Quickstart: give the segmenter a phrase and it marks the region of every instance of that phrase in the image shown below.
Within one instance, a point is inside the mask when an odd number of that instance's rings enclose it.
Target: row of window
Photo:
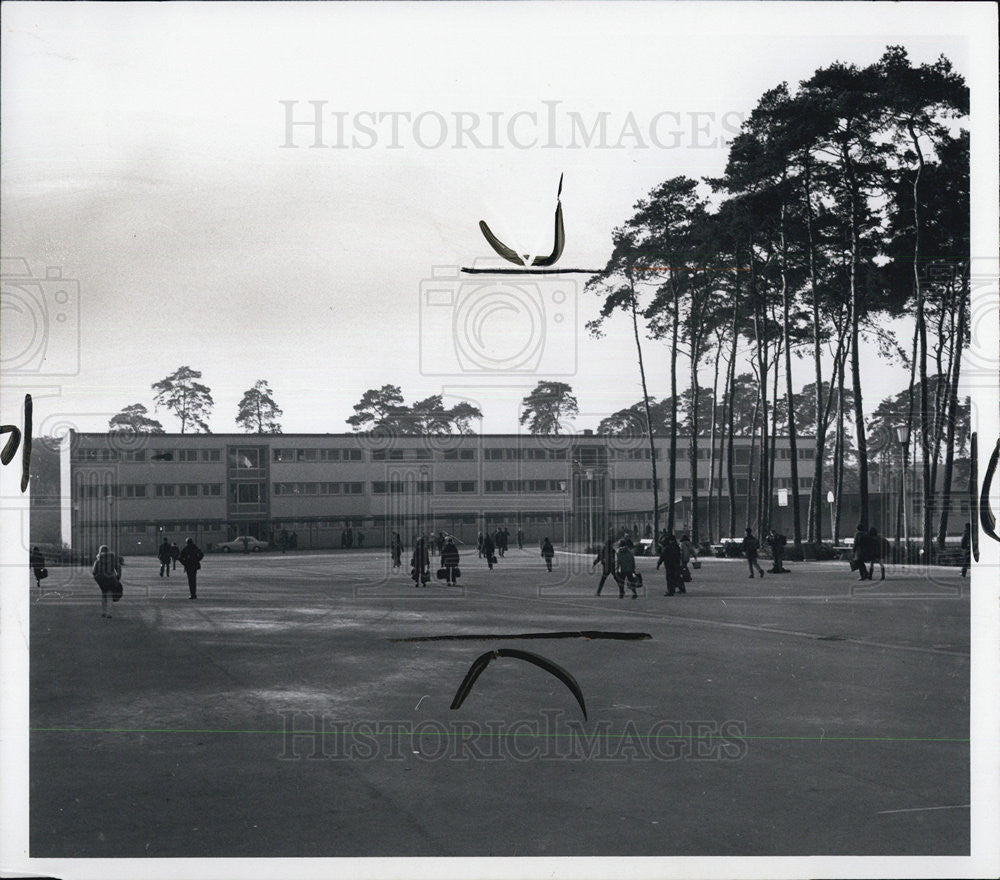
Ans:
[[[484,490],[488,493],[546,493],[565,492],[566,481],[535,479],[537,480],[486,480],[484,484]]]
[[[360,482],[282,482],[273,484],[274,495],[278,496],[301,495],[351,495],[364,494],[364,484]]]
[[[74,448],[71,454],[72,460],[78,462],[156,462],[209,463],[221,461],[221,449],[182,449],[124,450],[89,448]],[[342,462],[363,460],[363,450],[355,448],[276,448],[271,451],[275,463],[305,462]],[[569,450],[511,447],[492,447],[484,449],[484,460],[491,461],[569,460]],[[421,448],[372,450],[371,461],[429,461],[435,458],[433,450]],[[229,450],[229,465],[236,469],[261,469],[266,451],[255,447]],[[646,447],[633,449],[611,449],[609,458],[621,461],[651,459],[651,450]],[[439,454],[442,461],[476,460],[476,448],[446,449]],[[734,449],[736,464],[749,464],[750,447],[741,446]],[[813,446],[797,449],[798,459],[813,459],[815,452]],[[783,461],[791,458],[791,450],[787,447],[778,447],[775,456]],[[710,460],[712,450],[700,446],[696,454],[699,460]],[[689,458],[689,447],[683,446],[676,451],[679,459]],[[656,449],[656,457],[663,460],[669,451],[661,447]],[[582,451],[599,453],[605,451],[596,447],[585,447]],[[586,455],[588,459],[596,456]]]

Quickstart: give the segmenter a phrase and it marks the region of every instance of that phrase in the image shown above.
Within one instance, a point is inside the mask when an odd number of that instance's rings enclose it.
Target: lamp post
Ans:
[[[831,543],[833,540],[834,510],[834,494],[832,490],[828,490],[826,497],[827,501],[830,506],[830,517]],[[822,540],[821,533],[818,538]]]
[[[594,470],[589,468],[585,470],[588,489],[588,547],[593,547],[593,540],[593,484]]]
[[[904,545],[903,561],[908,561],[909,552],[908,516],[906,492],[906,475],[910,429],[908,425],[895,427],[896,436],[901,448],[901,481]]]

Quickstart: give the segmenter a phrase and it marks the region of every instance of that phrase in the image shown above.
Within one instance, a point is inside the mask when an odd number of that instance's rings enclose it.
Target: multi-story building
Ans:
[[[61,540],[86,554],[104,542],[127,554],[152,552],[163,535],[180,542],[188,535],[205,547],[245,534],[269,540],[284,531],[295,534],[298,548],[339,546],[344,529],[363,533],[366,546],[384,545],[396,530],[408,544],[414,534],[441,530],[473,543],[478,531],[504,525],[514,534],[519,527],[532,543],[547,535],[555,541],[599,541],[609,528],[623,527],[646,535],[653,523],[653,488],[649,440],[592,435],[469,435],[376,437],[362,434],[196,435],[139,435],[71,432],[61,445]],[[708,439],[699,442],[697,484],[693,486],[687,438],[679,443],[674,505],[677,529],[690,523],[692,498],[697,493],[703,534],[707,532],[710,450]],[[791,466],[788,438],[777,438],[771,523],[791,532]],[[733,472],[738,525],[743,529],[748,491],[757,492],[751,481],[751,440],[735,439]],[[798,445],[800,504],[804,519],[812,476],[812,445],[806,440]],[[669,439],[655,439],[660,507],[665,509]],[[728,478],[721,479],[722,523],[729,524]],[[712,484],[713,508],[718,511],[719,471]]]

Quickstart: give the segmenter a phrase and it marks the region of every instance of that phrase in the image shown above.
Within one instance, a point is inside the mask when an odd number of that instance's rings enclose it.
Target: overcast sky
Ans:
[[[580,429],[640,397],[631,328],[617,318],[598,342],[583,330],[600,305],[570,278],[535,279],[511,290],[475,291],[468,279],[421,286],[437,267],[467,266],[491,254],[477,227],[481,218],[521,252],[549,252],[556,187],[562,173],[567,244],[559,266],[600,268],[608,257],[611,229],[627,218],[634,202],[667,177],[717,175],[725,168],[726,143],[763,92],[784,80],[793,85],[834,60],[870,64],[891,43],[903,43],[915,64],[944,55],[969,76],[968,6],[923,4],[707,4],[220,4],[15,4],[4,5],[2,67],[3,255],[26,260],[36,277],[52,266],[80,285],[60,314],[38,338],[31,311],[5,287],[2,333],[6,361],[23,350],[22,372],[5,370],[5,388],[35,392],[37,433],[67,425],[99,431],[124,404],[152,404],[151,384],[182,364],[201,370],[215,397],[214,432],[233,431],[237,400],[256,379],[268,379],[283,410],[285,432],[340,432],[363,390],[386,383],[400,384],[408,401],[444,391],[450,404],[466,397],[483,408],[486,431],[517,431],[517,401],[541,378],[569,381],[580,400]],[[907,375],[864,352],[863,382],[869,408],[906,385]],[[527,375],[483,375],[483,358],[533,352],[536,336],[542,343]],[[661,342],[645,348],[653,395],[668,393],[667,350]],[[31,289],[55,315],[57,290],[49,284]],[[49,341],[48,360],[30,359],[40,339]],[[810,380],[808,360],[796,372],[796,387]],[[180,425],[162,410],[158,416],[169,431]]]

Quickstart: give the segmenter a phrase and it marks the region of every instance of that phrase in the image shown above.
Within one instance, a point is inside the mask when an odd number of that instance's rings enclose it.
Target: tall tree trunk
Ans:
[[[945,457],[942,492],[942,505],[938,536],[938,544],[943,549],[946,541],[951,500],[951,486],[953,474],[956,429],[958,410],[958,393],[962,351],[964,346],[967,296],[966,278],[963,277],[962,290],[959,301],[959,310],[956,330],[953,336],[953,346],[955,350],[950,387],[950,398],[948,404],[947,435],[945,446]]]
[[[801,517],[799,506],[799,489],[796,428],[795,423],[791,357],[790,312],[791,299],[787,278],[787,253],[785,233],[785,205],[782,203],[780,235],[782,264],[781,269],[781,287],[783,318],[783,341],[785,357],[786,391],[788,410],[788,428],[791,465],[791,500],[793,511],[793,538],[795,547],[800,549],[802,540]],[[817,387],[817,403],[820,399],[821,389]],[[817,404],[817,423],[820,415],[819,407]]]
[[[717,532],[713,518],[713,497],[716,486],[716,461],[718,457],[716,453],[716,443],[718,416],[718,386],[719,368],[722,357],[721,351],[722,335],[717,333],[716,340],[716,349],[717,355],[714,366],[712,393],[712,419],[710,433],[710,449],[707,518],[708,530],[708,543],[714,543],[714,536]]]
[[[771,428],[768,451],[768,470],[767,485],[764,494],[765,501],[764,518],[762,525],[762,534],[772,526],[772,506],[775,495],[774,486],[774,474],[775,470],[778,406],[779,365],[781,357],[781,344],[779,339],[775,359],[773,376],[771,418]]]
[[[645,374],[637,316],[635,288],[631,278],[629,278],[631,293],[630,304],[634,335],[640,371],[644,405],[651,456],[653,499],[654,536],[659,537],[659,505],[658,484],[653,424],[651,418],[647,385]]]
[[[821,347],[822,325],[820,315],[813,227],[813,209],[811,199],[811,166],[810,155],[807,149],[804,156],[803,170],[808,248],[809,278],[812,303],[813,356],[815,379],[815,407],[816,415],[815,456],[813,466],[813,485],[811,491],[807,530],[807,541],[818,542],[822,540],[822,515],[824,498],[822,494],[826,428],[825,419],[821,419],[822,405],[822,372]]]
[[[692,334],[690,362],[692,400],[691,407],[691,433],[689,445],[690,464],[691,504],[691,528],[690,539],[696,547],[699,542],[699,522],[698,505],[699,499],[698,484],[698,456],[699,403],[698,399],[699,389],[697,374],[697,366],[700,359],[700,341],[697,337],[698,330]]]
[[[734,438],[735,410],[735,372],[736,352],[738,337],[736,330],[737,325],[734,307],[734,321],[733,326],[734,332],[729,367],[729,373],[727,383],[729,402],[729,406],[726,443],[726,457],[727,487],[729,502],[729,533],[730,537],[736,537],[736,484],[734,471],[735,463]]]
[[[837,421],[834,460],[834,485],[835,505],[833,527],[833,544],[839,543],[843,493],[844,471],[844,457],[845,415],[843,407],[846,365],[846,354],[841,363],[837,375],[838,388],[837,395]]]
[[[677,416],[678,408],[677,385],[677,348],[679,328],[679,296],[674,279],[670,277],[670,282],[673,292],[672,341],[670,357],[671,405],[671,418],[669,458],[667,532],[673,533],[675,525],[676,474],[677,456]]]
[[[748,455],[747,474],[746,520],[748,528],[755,520],[751,515],[754,490],[754,455],[756,447],[758,415],[760,411],[761,399],[760,390],[758,381],[758,391],[754,407],[751,429],[751,443]]]

